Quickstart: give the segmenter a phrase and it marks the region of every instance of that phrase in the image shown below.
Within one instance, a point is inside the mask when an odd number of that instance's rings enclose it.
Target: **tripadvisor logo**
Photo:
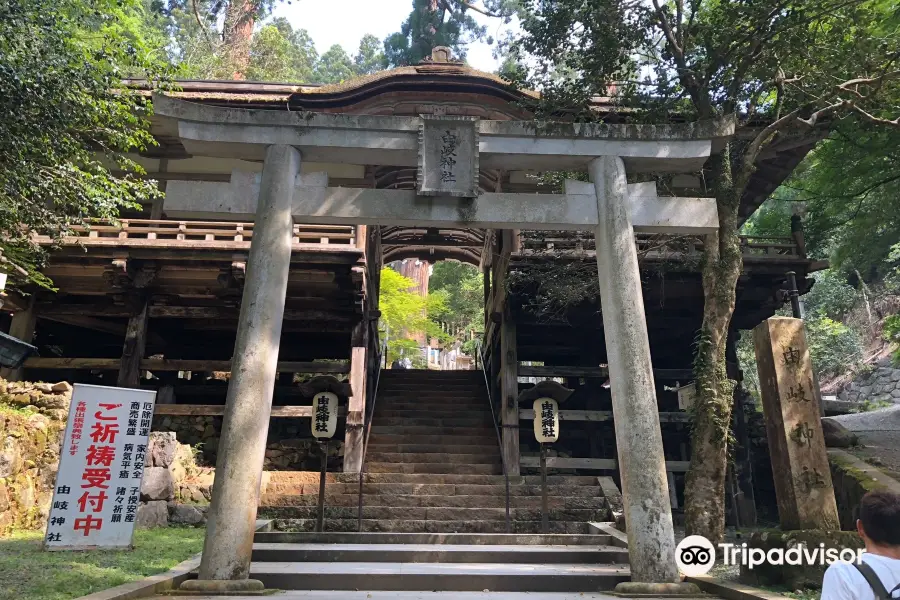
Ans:
[[[779,565],[829,565],[835,562],[860,563],[864,549],[848,549],[826,548],[823,542],[816,546],[797,545],[789,548],[774,548],[767,550],[750,547],[745,543],[738,545],[730,543],[722,543],[717,545],[724,565],[742,565],[751,569],[762,564]],[[684,538],[676,547],[676,562],[679,569],[684,575],[693,577],[705,575],[712,569],[716,558],[716,548],[706,537],[694,535]]]
[[[713,545],[706,537],[695,535],[684,538],[676,547],[675,557],[677,566],[682,573],[688,576],[702,576],[709,572],[714,565],[716,552]]]

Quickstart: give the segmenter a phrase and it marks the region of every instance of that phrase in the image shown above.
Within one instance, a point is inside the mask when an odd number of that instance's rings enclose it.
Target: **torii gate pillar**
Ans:
[[[288,145],[273,145],[267,148],[260,186],[259,205],[247,268],[216,468],[214,488],[198,579],[185,581],[180,588],[189,591],[258,591],[264,588],[262,582],[248,578],[263,465],[272,404],[291,253],[293,219],[291,213],[295,179],[300,169],[300,153]]]
[[[670,584],[674,589],[690,584],[681,584],[675,560],[673,524],[667,487],[662,439],[654,383],[634,233],[627,200],[627,183],[623,159],[607,155],[590,161],[589,173],[596,192],[599,221],[595,231],[599,285],[624,505],[632,580],[615,588],[621,592],[647,592],[646,583]],[[666,590],[667,592],[685,593],[679,589]]]

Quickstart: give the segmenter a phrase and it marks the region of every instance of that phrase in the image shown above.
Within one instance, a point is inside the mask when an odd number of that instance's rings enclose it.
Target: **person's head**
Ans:
[[[866,543],[867,548],[871,545],[896,547],[900,549],[900,494],[883,490],[877,490],[866,493],[861,499],[857,527],[857,531]]]

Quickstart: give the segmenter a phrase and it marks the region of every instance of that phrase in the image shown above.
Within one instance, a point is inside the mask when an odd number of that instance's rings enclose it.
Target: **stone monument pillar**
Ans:
[[[264,585],[260,581],[248,579],[260,488],[276,373],[292,244],[292,202],[296,176],[300,168],[300,153],[291,146],[273,145],[268,148],[262,173],[258,206],[246,275],[215,474],[214,490],[198,579],[184,582],[180,589],[191,591],[260,591]]]
[[[771,317],[753,329],[753,336],[768,440],[781,525],[786,530],[809,529],[839,530],[840,526],[821,422],[820,406],[807,344],[804,324],[801,319],[786,317]]]

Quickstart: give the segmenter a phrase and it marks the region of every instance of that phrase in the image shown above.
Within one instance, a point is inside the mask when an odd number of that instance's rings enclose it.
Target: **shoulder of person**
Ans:
[[[839,561],[830,565],[827,569],[824,576],[823,581],[821,600],[847,600],[857,597],[853,590],[857,590],[867,586],[865,579],[853,564]]]

